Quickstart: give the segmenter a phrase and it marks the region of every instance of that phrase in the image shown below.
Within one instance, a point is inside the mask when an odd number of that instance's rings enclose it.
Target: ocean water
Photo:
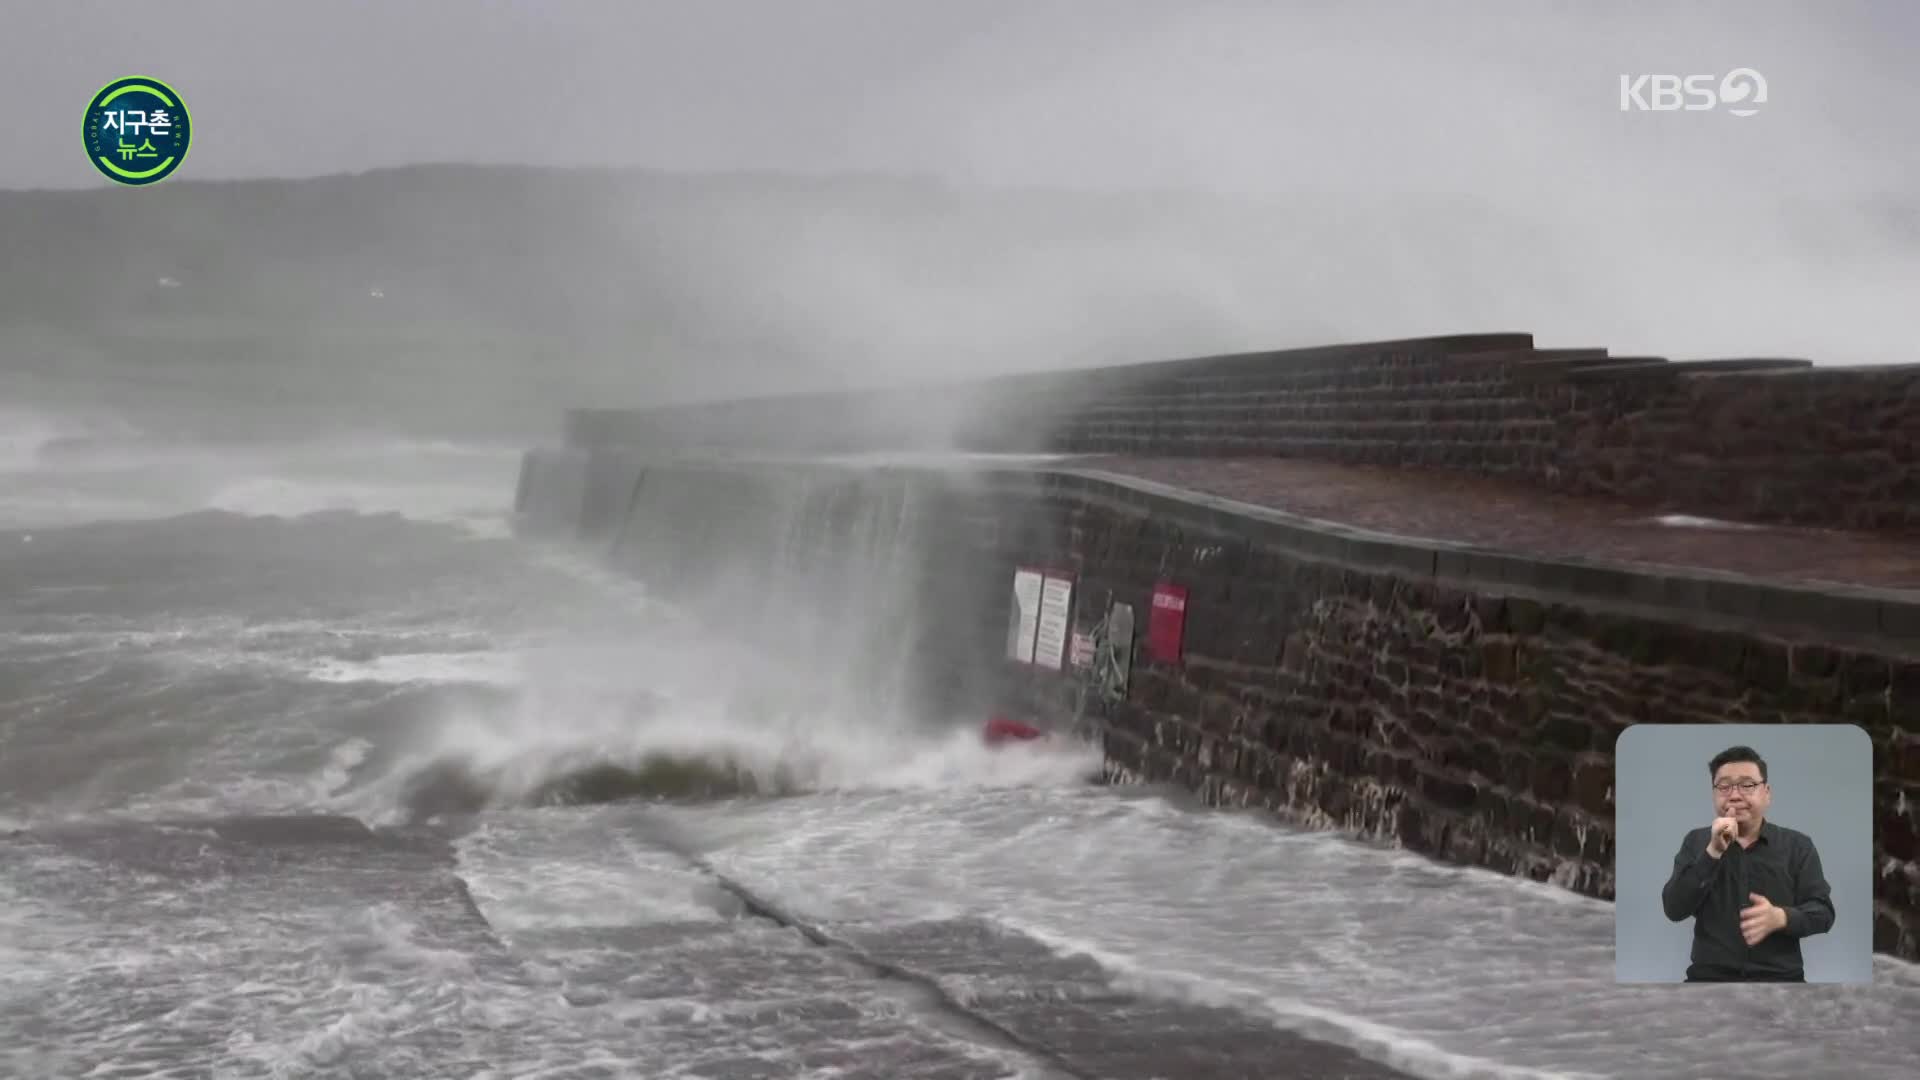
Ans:
[[[27,1077],[1463,1077],[1888,1077],[1909,1075],[1920,1049],[1920,973],[1883,959],[1872,987],[1615,987],[1610,907],[1565,892],[1245,815],[1197,809],[1175,792],[1090,785],[1098,760],[1075,744],[987,750],[974,735],[980,718],[882,716],[857,696],[822,697],[778,657],[756,657],[582,553],[520,541],[507,528],[517,464],[514,447],[364,438],[237,446],[146,439],[131,423],[13,409],[0,439],[0,1075]]]

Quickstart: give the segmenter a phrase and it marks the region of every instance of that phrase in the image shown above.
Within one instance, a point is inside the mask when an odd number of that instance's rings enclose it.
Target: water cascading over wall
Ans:
[[[965,476],[872,469],[650,462],[639,455],[601,454],[589,462],[563,456],[529,465],[528,481],[537,488],[545,476],[571,471],[583,475],[554,485],[564,496],[541,503],[553,514],[528,520],[564,523],[559,531],[638,579],[706,630],[716,631],[792,673],[791,690],[819,708],[858,713],[868,724],[906,726],[940,723],[985,706],[997,688],[966,667],[977,647],[971,637],[956,638],[955,626],[977,627],[990,613],[966,574],[955,572],[956,548],[946,522],[971,485]]]

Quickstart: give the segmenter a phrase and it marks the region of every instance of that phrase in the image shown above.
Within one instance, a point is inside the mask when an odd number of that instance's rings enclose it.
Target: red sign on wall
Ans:
[[[1153,662],[1175,664],[1180,663],[1188,589],[1184,586],[1163,582],[1155,585],[1151,601],[1148,628],[1148,655]]]

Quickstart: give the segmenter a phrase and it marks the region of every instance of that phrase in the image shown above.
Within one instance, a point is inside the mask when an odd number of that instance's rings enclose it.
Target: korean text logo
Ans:
[[[109,84],[96,94],[87,107],[83,128],[84,143],[89,160],[108,180],[127,185],[155,184],[173,173],[186,158],[191,138],[191,123],[187,107],[176,91],[154,78],[128,77]]]
[[[1704,75],[1643,74],[1619,76],[1620,111],[1706,111],[1722,108],[1733,116],[1752,117],[1768,99],[1767,81],[1758,71],[1750,68],[1736,68],[1722,76]]]

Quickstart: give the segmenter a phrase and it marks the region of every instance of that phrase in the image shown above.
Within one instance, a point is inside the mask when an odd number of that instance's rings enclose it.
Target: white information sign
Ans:
[[[1014,576],[1009,627],[1008,654],[1011,659],[1024,663],[1034,663],[1036,632],[1039,625],[1044,576],[1037,570],[1017,569]]]
[[[1048,576],[1045,580],[1039,606],[1039,615],[1034,661],[1037,665],[1055,670],[1062,668],[1070,629],[1070,610],[1073,579]]]

